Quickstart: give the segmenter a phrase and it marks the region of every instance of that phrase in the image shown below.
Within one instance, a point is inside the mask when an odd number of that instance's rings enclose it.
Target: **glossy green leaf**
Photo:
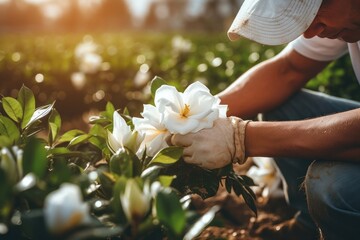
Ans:
[[[57,143],[60,143],[69,142],[75,138],[76,137],[80,135],[82,135],[86,133],[80,130],[74,129],[75,130],[71,130],[65,133],[58,139]]]
[[[52,146],[53,143],[55,138],[56,138],[57,132],[58,132],[58,128],[56,124],[55,123],[51,123],[51,121],[48,126],[49,126],[48,137],[49,146]]]
[[[164,167],[165,166],[155,165],[150,167],[149,167],[142,172],[141,174],[141,178],[145,179],[149,179],[151,182],[158,178],[160,172]]]
[[[151,88],[150,86],[152,96],[153,96],[154,99],[156,91],[160,86],[167,84],[167,82],[163,79],[160,77],[156,76],[152,79],[151,84]]]
[[[117,221],[121,223],[126,223],[126,217],[124,211],[123,211],[120,199],[120,194],[124,193],[126,185],[127,179],[124,177],[120,177],[116,182],[114,185],[113,192],[112,207],[113,205],[114,212],[117,217]]]
[[[112,120],[114,111],[115,111],[115,107],[114,106],[111,102],[107,102],[105,109],[107,119]]]
[[[27,124],[26,124],[25,128],[30,126],[35,122],[48,115],[51,111],[52,110],[55,103],[54,103],[47,105],[37,108],[31,117],[31,118]]]
[[[204,229],[208,226],[215,217],[216,213],[220,210],[220,206],[216,205],[214,206],[212,206],[205,214],[201,216],[199,220],[197,220],[185,235],[183,239],[184,240],[191,240],[195,238],[201,234]]]
[[[35,174],[39,178],[43,177],[46,171],[48,163],[47,160],[47,153],[45,148],[45,144],[38,139],[34,138],[30,138],[29,143],[28,141],[24,149],[23,160],[23,170],[24,174],[31,173],[31,172]]]
[[[233,181],[233,188],[236,195],[238,196],[242,195],[243,198],[248,207],[257,215],[257,209],[254,196],[256,195],[253,192],[250,188],[251,187],[245,187],[245,185],[243,185],[239,179],[236,179],[236,181]]]
[[[162,176],[159,176],[159,182],[160,182],[162,186],[166,187],[170,187],[170,186],[175,178],[176,178],[176,175],[168,176],[164,175],[160,175]]]
[[[92,136],[88,134],[83,134],[85,135],[80,135],[74,138],[69,142],[68,147],[72,147],[79,144],[86,142],[88,139],[92,137]]]
[[[22,192],[28,190],[32,188],[36,185],[37,181],[36,177],[33,173],[29,173],[24,177],[16,184],[15,189],[18,192]]]
[[[21,123],[21,127],[23,130],[31,118],[35,110],[35,98],[33,93],[30,89],[23,85],[20,90],[17,99],[21,105],[23,110],[23,117]]]
[[[180,202],[179,198],[176,193],[169,188],[165,188],[158,193],[156,197],[156,208],[157,216],[160,222],[166,226],[171,231],[177,236],[181,235],[184,230],[186,224],[186,220],[185,213]]]
[[[10,183],[8,181],[6,172],[1,168],[0,169],[0,219],[3,213],[4,214],[5,207],[6,209],[5,203],[11,200],[11,197],[12,187]]]
[[[12,141],[10,137],[3,135],[0,134],[0,148],[4,147],[8,147],[12,145]]]
[[[104,140],[107,139],[107,130],[105,128],[98,124],[96,124],[92,126],[89,131],[89,134],[103,138]]]
[[[49,141],[51,144],[49,145],[53,145],[52,144],[55,140],[56,139],[61,127],[61,117],[57,110],[53,109],[53,110],[50,115],[48,120],[49,124]]]
[[[2,105],[4,110],[9,117],[14,121],[18,123],[20,122],[23,116],[23,110],[21,105],[15,98],[9,97],[4,97],[2,100]]]
[[[129,152],[124,150],[113,155],[110,160],[109,165],[110,171],[119,175],[129,178],[133,177],[133,161],[129,153],[127,153]]]
[[[148,165],[157,164],[169,165],[174,163],[176,162],[182,157],[183,153],[183,149],[184,148],[180,147],[170,146],[172,147],[165,148],[158,152],[149,163]]]
[[[12,120],[7,117],[3,116],[0,115],[0,135],[3,135],[9,137],[13,143],[14,142],[17,141],[20,137],[20,132],[15,124]]]
[[[95,124],[106,125],[110,124],[111,122],[107,117],[101,116],[91,116],[89,119],[89,123],[91,124]]]

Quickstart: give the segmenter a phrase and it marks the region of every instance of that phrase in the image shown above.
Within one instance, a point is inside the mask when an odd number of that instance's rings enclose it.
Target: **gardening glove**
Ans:
[[[245,129],[249,121],[243,121],[242,119],[235,117],[230,117],[228,118],[222,118],[215,121],[212,128],[203,129],[195,133],[190,133],[185,135],[175,134],[171,137],[171,144],[177,146],[184,147],[184,151],[183,154],[185,162],[197,165],[203,168],[210,169],[222,168],[230,163],[237,163],[242,164],[246,161],[245,150]]]

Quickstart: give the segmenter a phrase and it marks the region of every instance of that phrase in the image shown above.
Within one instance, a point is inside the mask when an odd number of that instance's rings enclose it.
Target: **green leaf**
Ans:
[[[184,240],[190,240],[195,238],[200,235],[203,230],[208,226],[215,217],[216,213],[220,210],[220,206],[216,205],[212,207],[211,207],[205,214],[201,216],[199,220],[198,219],[185,235],[183,239]]]
[[[11,141],[10,137],[4,135],[0,135],[0,148],[4,147],[8,147],[12,145],[12,139]],[[1,126],[1,122],[0,124]]]
[[[170,186],[172,182],[176,177],[176,175],[169,176],[165,175],[161,175],[160,177],[159,175],[159,180],[162,186],[166,187],[170,187]]]
[[[18,193],[21,192],[28,190],[32,188],[36,185],[37,181],[36,177],[33,173],[29,173],[19,181],[15,186],[15,188]]]
[[[151,92],[153,99],[155,96],[156,91],[160,86],[165,85],[168,83],[163,79],[160,77],[156,76],[152,79],[151,84]]]
[[[115,111],[115,107],[114,106],[111,102],[107,102],[105,110],[106,112],[106,117],[111,120],[112,120],[114,111]]]
[[[29,142],[25,145],[23,159],[23,168],[24,174],[26,174],[32,172],[38,177],[41,178],[43,177],[46,171],[48,162],[47,161],[47,155],[45,147],[45,144],[38,139],[34,138],[30,138]]]
[[[52,110],[55,103],[54,101],[54,103],[44,106],[40,107],[36,109],[28,123],[26,124],[25,128],[29,127],[30,126],[35,122],[48,115],[51,111]]]
[[[183,148],[181,147],[170,146],[172,147],[165,148],[158,152],[149,163],[148,165],[157,164],[161,164],[168,165],[172,164],[176,162],[182,157],[183,153]]]
[[[71,130],[65,133],[61,136],[57,142],[58,144],[66,142],[70,142],[74,138],[80,135],[82,135],[86,133],[80,130],[74,129],[75,130]]]
[[[127,180],[125,177],[120,177],[116,182],[114,185],[113,192],[112,207],[113,205],[114,212],[116,216],[118,221],[121,223],[126,223],[126,217],[122,208],[121,202],[120,199],[120,194],[124,193]]]
[[[244,186],[242,182],[237,178],[236,177],[236,181],[233,181],[233,188],[236,195],[238,196],[242,195],[243,198],[248,207],[254,212],[257,217],[257,209],[254,196],[256,196],[255,195],[252,190],[248,187]]]
[[[21,105],[23,110],[23,117],[21,123],[21,127],[23,130],[31,118],[35,110],[35,98],[33,93],[30,89],[23,85],[20,90],[17,99]]]
[[[58,132],[58,128],[56,124],[54,123],[49,122],[49,126],[48,141],[50,146],[52,146],[55,138],[56,138],[57,132]]]
[[[176,193],[169,188],[165,188],[158,193],[156,197],[156,210],[159,221],[172,231],[175,235],[180,236],[183,231],[185,227],[186,223],[185,213],[183,209],[179,199]]]
[[[109,165],[110,171],[117,174],[121,176],[125,176],[125,177],[129,178],[133,177],[133,163],[132,158],[128,152],[129,151],[124,150],[113,155],[110,160]]]
[[[11,203],[10,199],[11,199],[12,186],[8,181],[6,172],[1,168],[0,169],[0,218],[4,219],[6,218],[2,218],[3,214],[7,213],[6,212],[10,213],[10,206],[6,206],[7,205]],[[4,209],[7,208],[7,211]]]
[[[92,124],[94,124],[107,125],[111,123],[111,119],[110,121],[107,117],[101,116],[91,116],[89,119],[89,123]]]
[[[15,124],[12,120],[7,117],[3,116],[0,115],[0,135],[3,135],[8,137],[12,142],[16,142],[20,137],[20,132]]]
[[[149,167],[142,172],[141,174],[141,178],[145,179],[149,179],[150,181],[151,182],[155,180],[158,177],[161,170],[162,168],[163,170],[164,166],[156,165]]]
[[[55,140],[56,139],[61,127],[61,117],[59,113],[54,109],[53,109],[48,120],[49,124],[49,141],[51,144],[49,145],[53,145],[52,144]]]
[[[2,105],[4,109],[4,110],[9,117],[16,122],[20,122],[23,116],[23,110],[20,103],[14,98],[10,97],[4,97],[2,100]]]
[[[245,182],[243,183],[246,184],[248,186],[257,186],[257,185],[253,180],[252,178],[246,175],[241,175],[237,177],[243,180],[241,181]]]
[[[88,134],[83,134],[85,135],[80,135],[72,139],[69,143],[67,147],[72,147],[79,144],[86,142],[88,139],[92,137],[92,136]]]

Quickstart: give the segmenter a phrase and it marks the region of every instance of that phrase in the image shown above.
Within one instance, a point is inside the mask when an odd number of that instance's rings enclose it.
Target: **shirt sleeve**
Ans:
[[[286,50],[293,49],[302,55],[311,59],[319,61],[331,61],[336,59],[342,56],[348,52],[347,43],[341,40],[335,39],[330,39],[324,38],[314,37],[310,39],[307,39],[301,36],[296,39],[287,45]]]

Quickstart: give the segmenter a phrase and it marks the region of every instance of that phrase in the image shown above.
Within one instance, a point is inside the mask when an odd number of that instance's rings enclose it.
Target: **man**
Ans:
[[[282,239],[280,235],[294,233],[290,239],[318,239],[320,234],[324,239],[358,239],[360,234],[360,103],[302,89],[305,84],[328,65],[333,60],[349,51],[355,73],[360,83],[360,0],[245,0],[229,31],[229,38],[233,40],[243,36],[263,44],[276,45],[292,41],[280,54],[250,69],[219,95],[223,104],[229,105],[229,116],[238,116],[217,120],[212,128],[185,135],[174,135],[171,139],[172,144],[184,147],[184,160],[210,169],[222,167],[232,162],[244,163],[247,156],[261,156],[274,157],[277,165],[282,174],[288,203],[299,211],[294,218],[279,225],[262,229],[262,233],[273,239]],[[261,112],[265,121],[246,121],[242,120],[253,116]]]

